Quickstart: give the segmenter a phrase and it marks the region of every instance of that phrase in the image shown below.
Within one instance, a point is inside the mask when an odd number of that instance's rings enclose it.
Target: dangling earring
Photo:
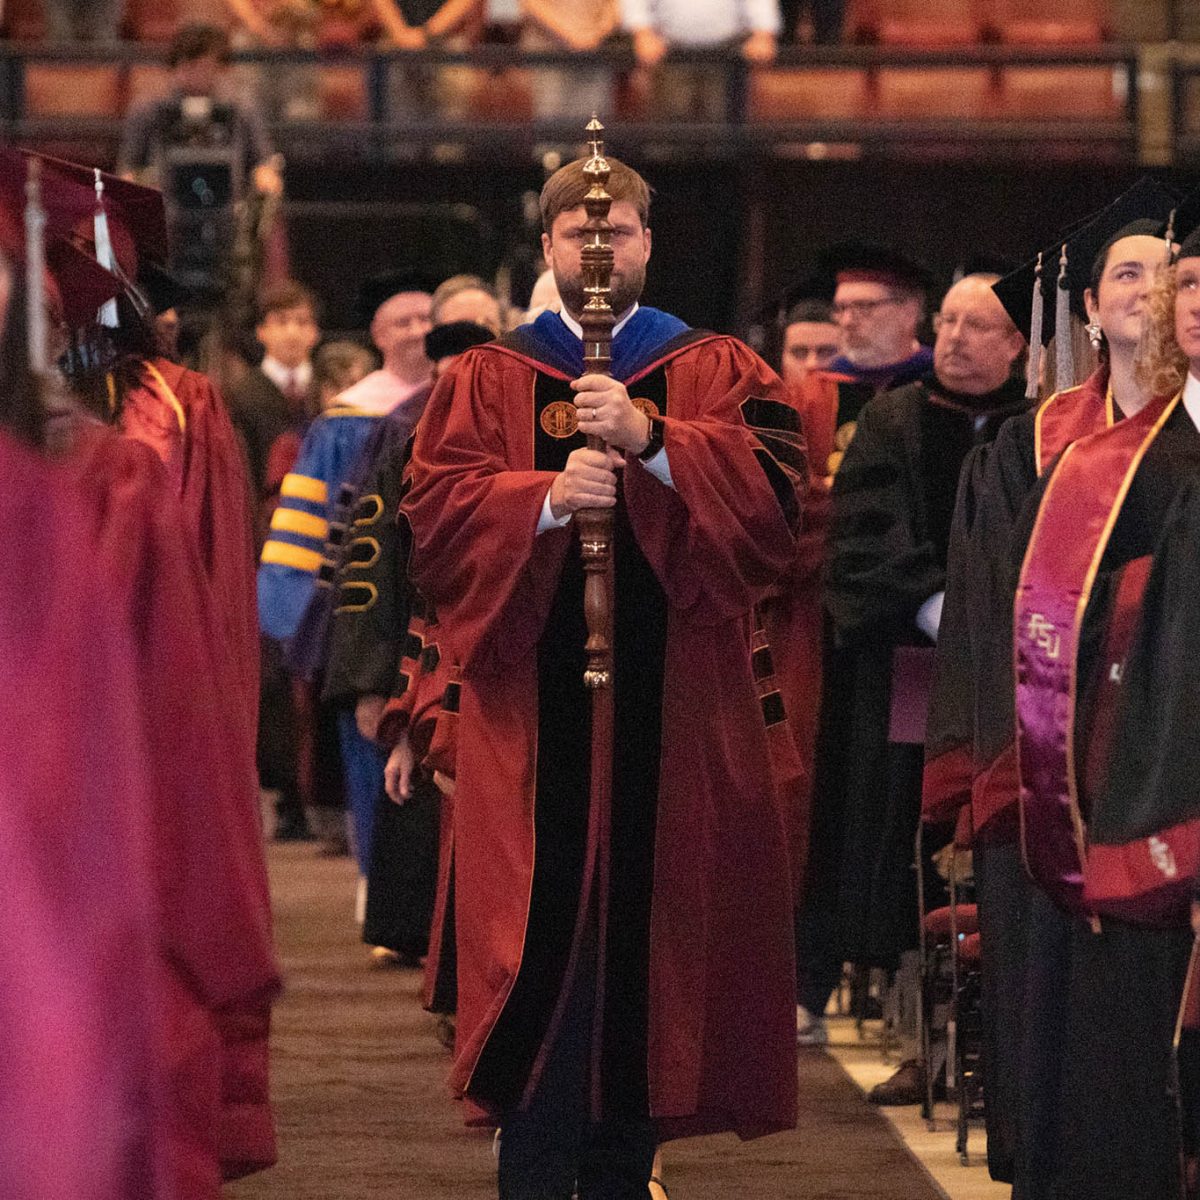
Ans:
[[[1098,322],[1092,321],[1086,325],[1086,331],[1093,350],[1099,351],[1102,346],[1103,331]]]

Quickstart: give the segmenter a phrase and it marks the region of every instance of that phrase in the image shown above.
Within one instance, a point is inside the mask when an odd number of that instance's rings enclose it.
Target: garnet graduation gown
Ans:
[[[0,1015],[4,1052],[0,1059],[0,1181],[11,1200],[173,1200],[181,1194],[161,1175],[155,1116],[164,1060],[156,1043],[147,1005],[157,944],[147,850],[146,776],[130,633],[90,541],[89,505],[56,468],[0,432],[0,537],[6,539],[0,583],[0,719],[7,734],[0,740],[0,863],[0,952],[7,967],[0,978]]]
[[[128,390],[120,418],[121,432],[152,447],[164,464],[213,595],[213,605],[236,692],[238,720],[252,739],[257,718],[259,646],[254,573],[255,557],[252,497],[245,461],[227,409],[213,384],[203,375],[160,357],[137,363],[138,384]]]
[[[274,1131],[267,1092],[267,1042],[270,1006],[280,984],[271,939],[269,902],[251,746],[229,696],[220,632],[203,572],[161,464],[145,447],[87,419],[78,418],[64,468],[92,500],[92,550],[109,570],[134,641],[142,734],[149,771],[155,901],[159,938],[156,991],[160,1035],[170,1074],[161,1138],[181,1194],[200,1199],[218,1194],[221,1175],[235,1177],[275,1161]]]
[[[751,607],[792,563],[803,456],[769,429],[795,436],[795,412],[775,398],[779,381],[755,356],[731,338],[696,334],[654,310],[640,309],[614,341],[614,374],[659,412],[674,489],[629,457],[616,516],[615,757],[606,976],[600,1085],[628,1113],[646,1105],[663,1138],[730,1129],[746,1137],[791,1127],[795,1122],[794,995],[786,817],[771,779],[763,709],[755,693],[749,653]],[[550,482],[584,437],[570,430],[570,380],[582,373],[581,346],[552,313],[501,342],[469,351],[435,389],[416,440],[406,513],[413,529],[412,575],[449,625],[463,666],[454,830],[459,1019],[453,1085],[493,1114],[518,1104],[531,1087],[566,971],[585,855],[590,736],[583,667],[582,569],[572,528],[534,534]]]

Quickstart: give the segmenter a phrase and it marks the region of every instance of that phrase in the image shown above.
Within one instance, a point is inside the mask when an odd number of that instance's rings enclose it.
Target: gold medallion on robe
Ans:
[[[577,431],[579,426],[578,415],[575,405],[568,401],[556,401],[546,406],[541,413],[540,422],[543,431],[552,438],[565,439],[572,437]]]
[[[643,398],[632,398],[631,402],[636,409],[651,419],[656,418],[660,416],[660,412],[657,406],[653,401]]]

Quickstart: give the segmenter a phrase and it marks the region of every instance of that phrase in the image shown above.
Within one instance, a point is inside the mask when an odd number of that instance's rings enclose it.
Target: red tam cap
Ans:
[[[871,282],[919,295],[927,295],[931,289],[932,279],[927,269],[900,253],[888,247],[858,242],[846,242],[831,247],[822,254],[818,270],[833,278],[836,284],[855,282]]]

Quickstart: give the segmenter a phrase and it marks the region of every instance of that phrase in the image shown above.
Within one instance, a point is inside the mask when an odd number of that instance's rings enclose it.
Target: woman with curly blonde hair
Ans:
[[[1172,396],[1182,389],[1188,374],[1189,362],[1176,337],[1176,308],[1179,266],[1173,265],[1161,271],[1151,292],[1147,305],[1147,313],[1142,335],[1135,359],[1136,380],[1150,396]],[[1192,267],[1186,266],[1184,275],[1190,279]]]

